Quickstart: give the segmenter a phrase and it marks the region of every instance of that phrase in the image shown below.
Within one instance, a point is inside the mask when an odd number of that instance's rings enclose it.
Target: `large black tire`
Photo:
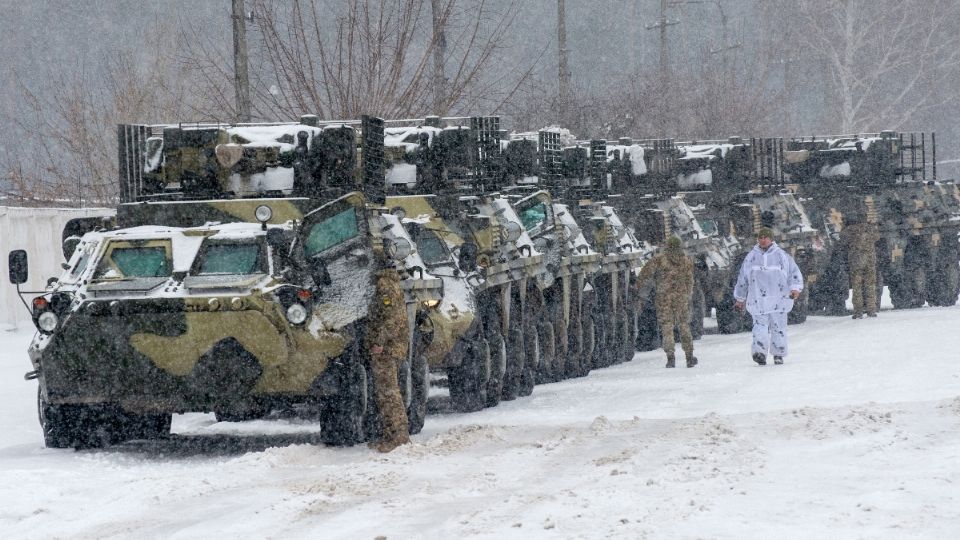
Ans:
[[[531,322],[526,325],[531,329],[524,340],[525,350],[525,357],[520,377],[519,396],[528,396],[532,394],[536,382],[537,372],[537,366],[541,363],[542,354],[540,343],[540,336],[536,324]]]
[[[592,315],[592,323],[594,330],[594,344],[592,352],[591,369],[599,369],[608,366],[607,362],[608,356],[605,352],[608,346],[608,336],[609,330],[607,317],[603,316],[600,312],[595,311]]]
[[[832,316],[842,316],[847,314],[846,301],[849,295],[850,285],[849,275],[846,268],[846,253],[837,248],[831,255],[830,259],[816,281],[809,288],[807,299],[807,312],[812,314]]]
[[[490,369],[487,383],[486,398],[486,407],[492,407],[496,406],[500,403],[503,392],[505,377],[508,363],[506,342],[500,332],[499,327],[488,331],[488,343],[490,355]]]
[[[553,325],[548,319],[537,323],[538,344],[540,348],[537,369],[537,383],[539,384],[558,381],[560,378],[558,372],[556,352],[556,336]]]
[[[788,314],[788,324],[800,324],[806,321],[807,315],[807,309],[809,294],[808,290],[804,289],[801,293],[800,297],[794,301],[793,309]]]
[[[643,299],[642,307],[640,311],[637,315],[635,344],[636,350],[642,352],[654,350],[661,347],[660,337],[654,298],[652,293],[646,295]]]
[[[429,368],[426,358],[422,355],[418,355],[410,362],[406,362],[400,373],[400,386],[406,408],[409,430],[409,434],[413,435],[419,433],[423,428],[427,411],[429,388]]]
[[[592,368],[594,351],[597,346],[598,341],[597,330],[595,326],[593,316],[584,310],[585,314],[581,320],[581,345],[577,352],[578,356],[578,369],[577,376],[582,377],[588,375]]]
[[[509,332],[509,339],[507,339],[507,368],[504,377],[501,398],[504,402],[516,399],[520,394],[521,377],[525,360],[525,347],[526,347],[523,330],[520,325],[511,325]]]
[[[625,312],[626,322],[626,327],[624,343],[624,360],[628,362],[633,360],[636,353],[637,331],[637,313],[633,307],[626,307]]]
[[[38,416],[43,433],[45,446],[51,448],[73,448],[78,449],[103,447],[137,437],[139,433],[134,430],[141,426],[131,425],[128,415],[116,404],[51,404],[46,402],[38,387]],[[163,424],[158,424],[156,428],[161,428]],[[169,432],[169,420],[166,431]]]
[[[472,412],[482,410],[486,405],[487,401],[486,392],[490,369],[490,349],[487,340],[480,335],[462,341],[462,346],[456,348],[461,356],[459,365],[450,367],[448,371],[448,378],[451,402],[454,409],[463,412]]]
[[[38,416],[43,433],[45,446],[49,448],[72,448],[78,445],[79,440],[77,412],[74,405],[56,405],[47,403],[38,387]]]
[[[951,306],[956,304],[960,288],[960,264],[958,264],[958,253],[954,234],[953,241],[950,245],[944,240],[935,263],[928,266],[926,278],[926,301],[932,306]]]
[[[902,268],[899,274],[892,276],[888,284],[891,296],[891,300],[895,309],[912,309],[921,307],[925,304],[926,276],[927,251],[921,238],[910,242],[905,250]]]
[[[746,323],[749,318],[748,314],[739,311],[734,308],[732,297],[729,302],[722,302],[716,308],[716,314],[718,330],[721,334],[732,334],[746,331]]]
[[[693,291],[690,303],[690,321],[689,323],[692,339],[697,340],[702,338],[704,331],[704,319],[706,316],[706,302],[703,290],[700,286],[696,286]],[[679,342],[679,336],[677,336],[677,342]]]
[[[323,443],[336,446],[347,446],[364,442],[370,430],[365,428],[365,417],[372,398],[370,391],[370,383],[366,367],[359,354],[353,354],[359,352],[359,346],[354,346],[328,369],[336,369],[338,394],[320,399],[320,421],[321,429],[320,438]]]

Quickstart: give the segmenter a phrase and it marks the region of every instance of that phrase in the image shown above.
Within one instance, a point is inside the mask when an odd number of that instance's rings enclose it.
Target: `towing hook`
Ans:
[[[24,374],[24,380],[28,380],[26,381],[37,379],[39,375],[39,370],[34,370],[28,372]]]

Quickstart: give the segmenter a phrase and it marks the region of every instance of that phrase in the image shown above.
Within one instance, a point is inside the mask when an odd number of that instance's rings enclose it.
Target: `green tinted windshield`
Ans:
[[[717,234],[718,230],[717,224],[714,220],[708,219],[698,219],[699,223],[703,232],[707,235],[712,235]]]
[[[110,259],[116,268],[116,270],[103,260],[97,273],[97,277],[116,278],[148,277],[162,277],[170,275],[170,266],[167,260],[165,247],[159,246],[155,247],[126,247],[113,249],[110,255]]]
[[[417,250],[423,260],[427,264],[437,264],[448,260],[448,256],[442,242],[435,233],[428,231],[422,231],[418,236],[416,240]]]
[[[356,212],[352,207],[316,224],[311,228],[304,247],[306,256],[311,256],[337,245],[358,235],[358,228]]]
[[[260,249],[258,244],[252,243],[233,244],[229,243],[210,244],[205,250],[198,274],[250,274],[259,272],[259,259]]]
[[[546,218],[546,207],[544,203],[540,203],[521,211],[520,216],[519,216],[524,227],[528,231],[540,225]]]

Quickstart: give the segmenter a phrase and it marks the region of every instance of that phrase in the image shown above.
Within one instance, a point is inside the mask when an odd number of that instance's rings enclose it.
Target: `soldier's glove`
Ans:
[[[735,301],[734,306],[735,310],[743,312],[745,305],[743,301]]]
[[[801,294],[800,291],[795,290],[791,290],[790,293],[790,298],[795,300],[799,298],[800,294]]]

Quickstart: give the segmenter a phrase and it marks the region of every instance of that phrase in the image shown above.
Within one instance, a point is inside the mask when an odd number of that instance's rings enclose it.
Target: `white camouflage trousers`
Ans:
[[[753,337],[752,352],[766,355],[768,352],[774,356],[786,357],[787,353],[787,313],[771,313],[759,315],[753,315]]]

